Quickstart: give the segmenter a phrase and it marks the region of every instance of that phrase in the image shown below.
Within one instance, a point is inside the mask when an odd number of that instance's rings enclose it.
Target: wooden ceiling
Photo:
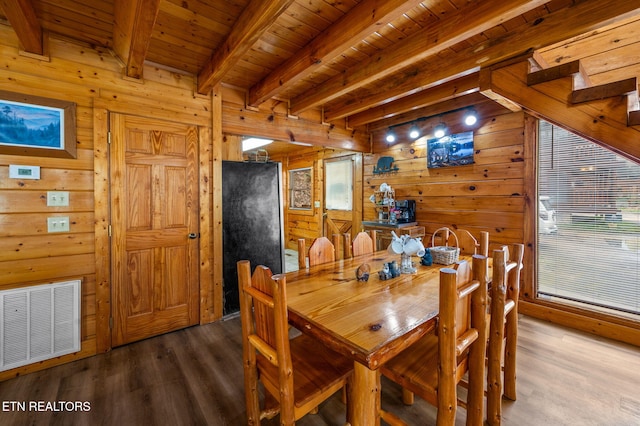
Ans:
[[[43,34],[67,37],[98,47],[110,49],[122,60],[125,74],[133,78],[144,78],[142,65],[147,64],[197,76],[197,91],[206,94],[219,83],[246,91],[248,106],[259,106],[267,102],[287,102],[293,115],[312,109],[322,109],[325,122],[346,122],[351,127],[367,126],[372,131],[403,121],[407,115],[435,115],[479,102],[479,69],[525,54],[536,54],[543,67],[583,58],[593,81],[606,82],[640,75],[640,6],[637,0],[503,0],[497,1],[475,0],[163,0],[0,0],[1,19],[13,27],[25,51],[37,55],[44,54]]]

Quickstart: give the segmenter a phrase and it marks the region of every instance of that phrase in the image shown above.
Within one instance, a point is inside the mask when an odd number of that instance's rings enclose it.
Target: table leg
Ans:
[[[350,417],[349,421],[352,426],[380,426],[380,376],[379,371],[370,369],[364,365],[354,361],[354,371],[353,380],[349,397],[349,413]]]

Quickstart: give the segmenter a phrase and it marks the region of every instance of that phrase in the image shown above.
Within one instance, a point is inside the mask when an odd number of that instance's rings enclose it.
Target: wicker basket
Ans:
[[[450,265],[457,262],[459,258],[460,250],[457,235],[450,229],[446,227],[442,227],[433,232],[430,251],[434,263],[446,265]],[[436,234],[441,231],[447,231],[453,235],[455,239],[456,243],[455,247],[453,246],[448,246],[446,241],[444,246],[434,246],[435,242],[434,239]]]

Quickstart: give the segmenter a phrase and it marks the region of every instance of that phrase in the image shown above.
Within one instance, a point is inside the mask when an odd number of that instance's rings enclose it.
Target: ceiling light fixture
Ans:
[[[397,138],[395,133],[393,129],[391,128],[389,128],[386,134],[385,140],[389,143],[391,143],[395,142]]]
[[[478,117],[476,110],[472,108],[467,111],[464,117],[464,121],[467,126],[471,126],[477,123]]]
[[[437,138],[441,138],[445,136],[447,132],[447,127],[444,122],[440,122],[439,124],[435,126],[434,131],[434,136]]]
[[[416,139],[421,136],[421,132],[419,128],[416,124],[412,124],[409,130],[409,137],[412,139]]]

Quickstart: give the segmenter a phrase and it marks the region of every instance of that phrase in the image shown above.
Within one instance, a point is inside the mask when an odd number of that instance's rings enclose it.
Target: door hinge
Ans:
[[[108,144],[111,144],[111,134],[110,130],[107,134],[107,140]]]
[[[112,237],[112,226],[110,225],[108,225],[108,236],[111,237]]]
[[[109,328],[112,329],[113,329],[113,317],[110,317],[109,320]]]

